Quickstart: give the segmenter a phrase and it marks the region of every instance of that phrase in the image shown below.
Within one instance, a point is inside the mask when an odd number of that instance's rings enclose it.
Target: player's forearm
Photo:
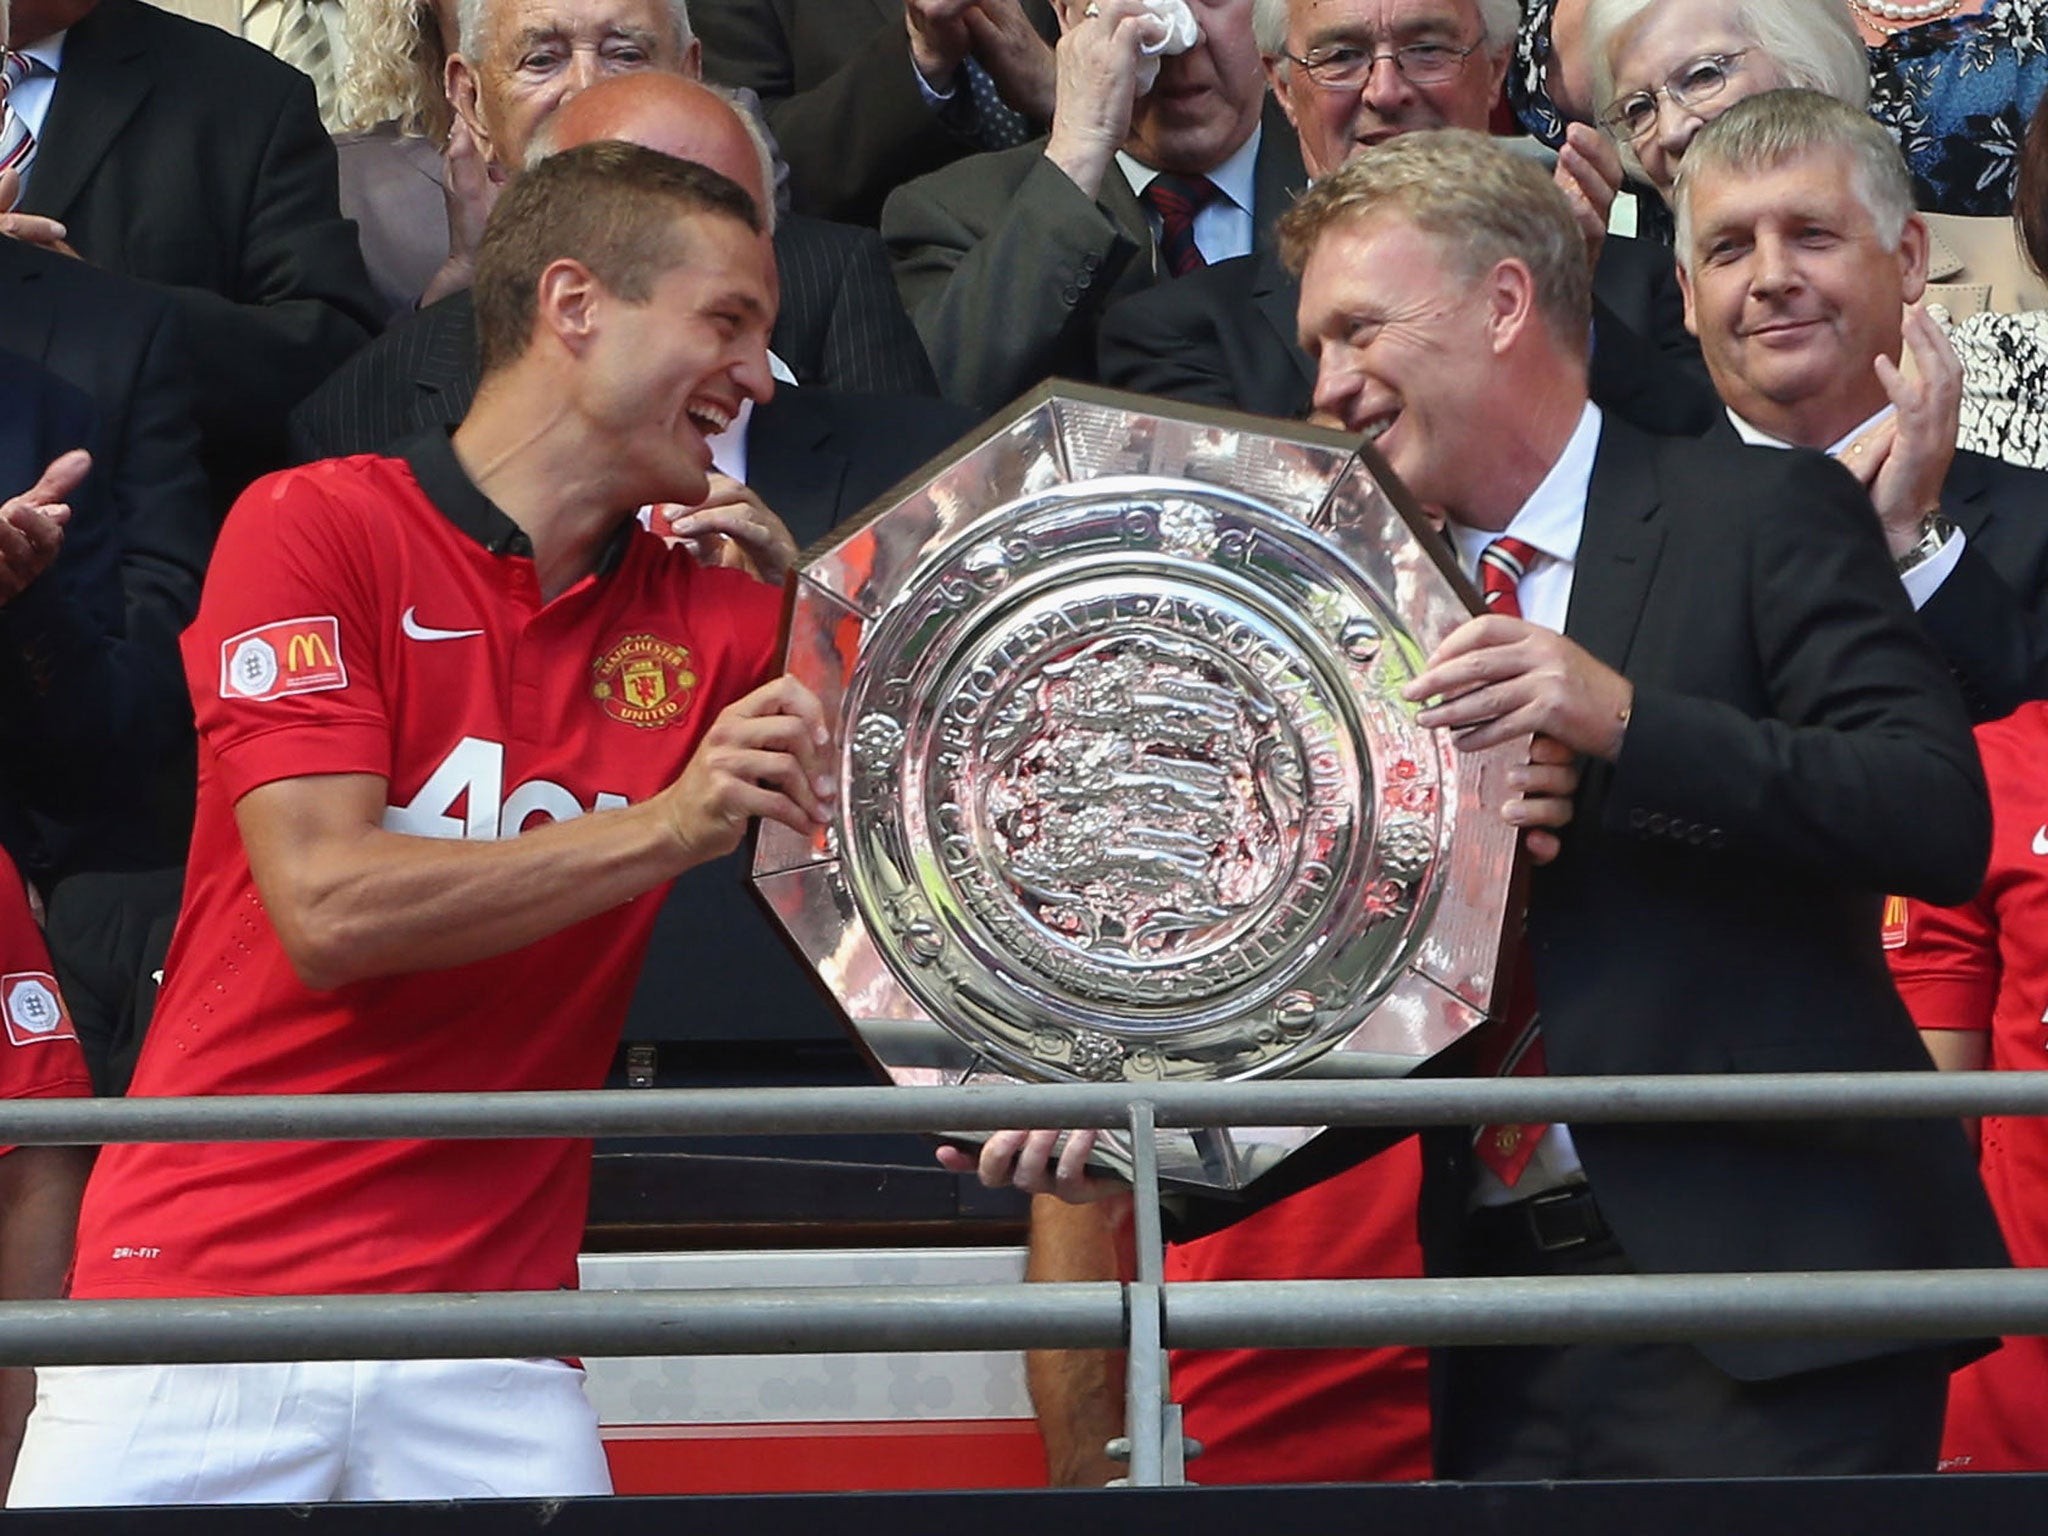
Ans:
[[[1123,1433],[1125,1361],[1121,1352],[1096,1350],[1030,1351],[1026,1357],[1027,1384],[1047,1458],[1050,1483],[1062,1487],[1100,1486],[1123,1474],[1124,1468],[1106,1456],[1107,1441]],[[1044,1195],[1034,1199],[1026,1277],[1034,1281],[1059,1282],[1124,1279],[1135,1270],[1128,1202],[1109,1201],[1076,1206]]]
[[[306,858],[257,880],[285,950],[301,980],[318,991],[387,975],[453,967],[509,952],[620,905],[672,879],[697,861],[655,802],[544,825],[514,838],[486,842],[418,837],[375,830],[328,842]]]

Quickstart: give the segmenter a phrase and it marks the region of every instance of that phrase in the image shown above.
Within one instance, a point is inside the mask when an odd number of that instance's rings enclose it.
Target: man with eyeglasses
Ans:
[[[1362,148],[1413,131],[1460,127],[1485,132],[1511,56],[1520,12],[1515,0],[1256,0],[1253,25],[1274,93],[1296,131],[1309,175],[1324,175]],[[1290,417],[1306,414],[1315,370],[1294,339],[1298,285],[1269,249],[1249,259],[1222,263],[1177,286],[1129,298],[1104,315],[1097,360],[1103,382],[1148,393]],[[1620,167],[1611,143],[1588,125],[1576,125],[1559,154],[1557,178],[1582,226],[1595,267],[1593,397],[1651,431],[1697,434],[1717,420],[1715,401],[1699,368],[1697,348],[1684,331],[1679,299],[1666,254],[1604,231]]]

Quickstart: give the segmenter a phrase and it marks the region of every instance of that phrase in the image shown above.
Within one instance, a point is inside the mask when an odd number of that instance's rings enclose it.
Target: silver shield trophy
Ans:
[[[795,582],[786,663],[839,720],[840,815],[813,839],[764,823],[756,846],[755,883],[878,1063],[899,1083],[1212,1080],[1277,1075],[1401,1075],[1448,1051],[1506,1003],[1496,978],[1511,914],[1518,837],[1497,813],[1525,743],[1473,754],[1418,726],[1400,688],[1477,604],[1437,535],[1372,450],[1320,429],[1058,383],[1035,392],[804,555]],[[1320,1127],[1160,1132],[1161,1177],[1181,1186],[1234,1191],[1267,1171]]]

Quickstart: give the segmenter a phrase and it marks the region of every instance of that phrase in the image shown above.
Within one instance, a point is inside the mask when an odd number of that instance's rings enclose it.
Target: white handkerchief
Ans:
[[[1141,44],[1142,58],[1139,64],[1137,78],[1137,94],[1142,96],[1150,91],[1156,82],[1160,57],[1183,53],[1197,45],[1202,39],[1201,29],[1185,0],[1144,0],[1154,23],[1153,34]]]

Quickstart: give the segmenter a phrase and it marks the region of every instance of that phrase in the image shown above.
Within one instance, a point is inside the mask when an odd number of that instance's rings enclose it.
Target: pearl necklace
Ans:
[[[1959,9],[1963,0],[1928,0],[1919,4],[1900,4],[1893,0],[1848,0],[1852,7],[1879,22],[1893,26],[1909,25],[1945,16]]]

